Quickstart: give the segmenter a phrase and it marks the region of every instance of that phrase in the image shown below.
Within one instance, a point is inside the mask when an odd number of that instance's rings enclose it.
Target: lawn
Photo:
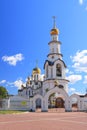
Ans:
[[[26,111],[21,111],[9,110],[0,110],[0,114],[13,114],[22,113]]]

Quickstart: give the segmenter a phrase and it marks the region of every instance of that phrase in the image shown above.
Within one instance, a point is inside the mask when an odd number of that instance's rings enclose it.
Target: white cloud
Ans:
[[[18,87],[16,88],[21,89],[21,86],[23,83],[21,79],[17,80],[13,83],[15,87]]]
[[[69,91],[72,95],[73,94],[81,95],[85,95],[85,93],[82,93],[76,90],[75,88],[71,87],[70,86]]]
[[[74,88],[70,87],[69,90],[69,91],[73,93],[77,90]]]
[[[72,67],[75,68],[76,71],[82,72],[86,72],[87,74],[87,50],[83,50],[81,51],[77,51],[75,55],[76,56],[70,56],[70,58],[71,58],[73,63],[74,63]]]
[[[40,78],[42,82],[44,79],[44,74],[42,74]]]
[[[68,69],[66,69],[66,73],[69,74],[73,74],[73,72]]]
[[[0,84],[2,84],[6,83],[6,80],[2,80],[1,82],[0,80]]]
[[[79,4],[82,5],[84,0],[79,0]]]
[[[17,79],[16,81],[12,82],[7,82],[7,86],[13,87],[17,87],[18,89],[22,89],[21,88],[22,83],[24,86],[24,82],[23,84],[22,78]]]
[[[85,93],[77,92],[75,92],[75,94],[80,95],[85,95]]]
[[[4,56],[3,55],[2,60],[13,66],[17,66],[16,65],[18,61],[22,61],[24,58],[22,54],[21,53],[11,56]]]
[[[87,84],[87,75],[85,76],[84,77],[84,82],[82,83]]]
[[[71,82],[69,83],[74,84],[78,81],[82,79],[82,76],[80,75],[71,75],[66,78]]]

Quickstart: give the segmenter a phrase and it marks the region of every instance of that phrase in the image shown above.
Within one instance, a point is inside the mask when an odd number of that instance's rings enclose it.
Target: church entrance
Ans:
[[[35,100],[37,101],[35,102],[36,104],[36,112],[41,112],[41,99],[39,98]]]
[[[57,111],[55,112],[60,112],[65,111],[64,101],[62,97],[58,97],[58,94],[56,93],[54,93],[50,95],[48,101],[48,111],[51,112],[51,111],[53,112]]]
[[[61,97],[57,97],[59,98],[56,98],[55,107],[58,108],[64,108],[64,101]]]
[[[78,102],[77,98],[73,97],[75,98],[72,98],[72,111],[77,111],[78,109]]]

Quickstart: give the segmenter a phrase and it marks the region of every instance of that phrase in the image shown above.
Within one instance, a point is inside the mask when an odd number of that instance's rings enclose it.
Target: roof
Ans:
[[[45,70],[45,65],[48,61],[48,65],[50,66],[53,66],[56,61],[59,60],[64,64],[65,68],[67,67],[64,61],[59,58],[53,62],[48,60],[46,60],[44,64],[44,68]]]

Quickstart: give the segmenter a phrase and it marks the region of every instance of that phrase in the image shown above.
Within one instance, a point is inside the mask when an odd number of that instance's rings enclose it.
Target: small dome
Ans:
[[[59,30],[57,28],[53,28],[53,30],[52,28],[50,34],[53,35],[58,35],[59,34]]]
[[[33,69],[32,74],[40,74],[41,72],[41,70],[40,69],[36,67],[36,68]]]

